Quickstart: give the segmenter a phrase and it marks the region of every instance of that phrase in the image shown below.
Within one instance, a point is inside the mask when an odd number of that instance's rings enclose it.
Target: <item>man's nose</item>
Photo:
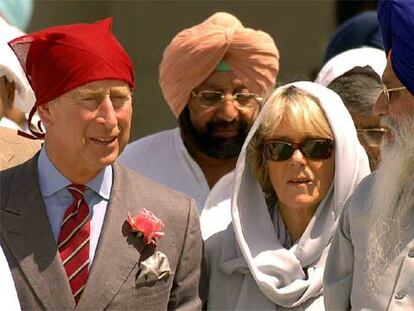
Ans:
[[[222,101],[219,105],[217,116],[224,120],[228,122],[230,122],[236,119],[239,115],[239,111],[236,107],[236,105],[235,100],[231,94],[226,94],[226,95]]]
[[[117,125],[117,121],[116,112],[112,101],[109,95],[105,95],[102,99],[101,102],[99,114],[98,119],[98,123],[105,125],[108,129],[112,128]]]
[[[384,93],[385,92],[381,92],[373,106],[372,111],[374,115],[380,117],[386,115],[388,115],[388,111],[389,105],[388,101]]]

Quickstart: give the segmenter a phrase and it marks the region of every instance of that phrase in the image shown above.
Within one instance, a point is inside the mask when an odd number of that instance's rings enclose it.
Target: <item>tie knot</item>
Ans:
[[[73,197],[77,199],[84,198],[85,185],[74,184],[70,184],[70,185],[66,187],[69,190]]]

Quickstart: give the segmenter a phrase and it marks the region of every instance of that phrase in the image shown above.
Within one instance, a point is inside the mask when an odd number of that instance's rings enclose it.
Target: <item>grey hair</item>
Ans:
[[[370,115],[374,104],[381,90],[381,80],[377,73],[369,66],[361,67],[357,66],[347,72],[334,80],[328,85],[328,88],[336,92],[341,98],[348,110],[352,113],[357,113],[365,115]]]

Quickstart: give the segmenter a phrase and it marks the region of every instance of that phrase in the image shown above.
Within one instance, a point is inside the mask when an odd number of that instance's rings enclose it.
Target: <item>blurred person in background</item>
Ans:
[[[328,43],[324,54],[323,63],[325,63],[335,56],[345,51],[362,47],[370,47],[378,49],[383,49],[376,13],[376,11],[367,11],[354,16],[345,21],[336,31]],[[343,1],[345,6],[353,2],[348,1]]]
[[[209,293],[207,306],[208,310],[324,310],[322,278],[327,254],[337,221],[345,201],[352,193],[359,181],[369,173],[368,159],[363,147],[359,144],[355,128],[350,115],[338,95],[323,86],[310,82],[296,82],[278,88],[268,99],[249,133],[238,160],[232,187],[220,180],[212,192],[223,191],[231,194],[231,224],[224,230],[218,231],[206,240],[206,258],[209,280]],[[216,218],[222,217],[221,211],[217,211]]]
[[[371,170],[377,169],[380,159],[380,146],[383,136],[388,130],[380,124],[380,118],[373,115],[372,110],[374,104],[378,96],[382,90],[381,79],[380,77],[385,68],[386,60],[384,51],[375,48],[363,47],[364,48],[351,49],[336,55],[325,64],[319,73],[315,82],[328,87],[334,91],[339,95],[350,112],[356,126],[359,140],[364,147],[369,157]]]
[[[25,74],[13,52],[9,49],[11,48],[6,44],[13,39],[24,35],[23,30],[26,30],[32,16],[33,4],[33,0],[1,0],[0,3],[0,94],[0,126],[28,131],[27,124],[27,119],[25,113],[29,112],[34,103],[35,99],[33,92],[26,78]]]
[[[262,98],[274,87],[279,66],[279,53],[273,39],[265,32],[244,27],[236,17],[228,13],[220,12],[213,15],[201,23],[178,33],[165,49],[160,67],[160,85],[165,99],[178,121],[178,128],[157,133],[129,144],[120,158],[121,163],[169,187],[188,195],[196,200],[200,212],[203,208],[205,200],[211,189],[221,177],[233,171],[237,158],[249,129],[260,110]]]
[[[41,142],[27,139],[19,135],[16,130],[5,127],[0,126],[0,171],[14,166],[22,163],[29,159],[39,150],[41,146]]]

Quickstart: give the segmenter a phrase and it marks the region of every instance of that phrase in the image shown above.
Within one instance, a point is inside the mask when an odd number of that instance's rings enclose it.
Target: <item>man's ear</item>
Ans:
[[[37,107],[37,110],[40,118],[43,124],[44,124],[46,128],[50,125],[53,124],[53,107],[54,103],[52,102],[48,102]]]

